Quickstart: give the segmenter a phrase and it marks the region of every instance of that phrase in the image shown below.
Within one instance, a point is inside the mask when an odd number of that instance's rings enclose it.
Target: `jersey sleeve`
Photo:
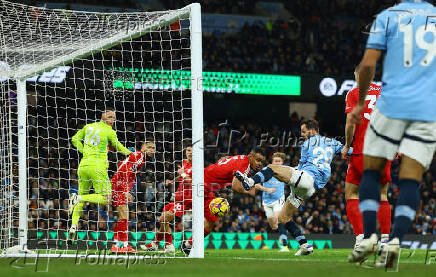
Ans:
[[[125,155],[128,155],[132,152],[125,147],[119,142],[115,131],[114,130],[110,130],[108,134],[108,139],[111,143],[114,148],[119,152],[120,152]]]
[[[72,138],[72,142],[73,146],[77,148],[77,150],[81,153],[83,153],[83,150],[84,146],[82,142],[83,138],[84,140],[85,128],[87,126],[85,126],[76,133]]]
[[[301,148],[301,155],[300,160],[298,165],[298,169],[301,169],[303,165],[307,162],[308,158],[309,142],[309,140],[306,140],[303,144]]]
[[[388,27],[388,22],[389,22],[387,14],[388,14],[388,11],[384,11],[378,15],[377,16],[371,27],[369,37],[367,41],[366,48],[367,49],[385,50],[387,49]]]
[[[349,113],[352,112],[358,101],[358,88],[353,88],[355,89],[350,90],[347,94],[345,102],[345,113]]]

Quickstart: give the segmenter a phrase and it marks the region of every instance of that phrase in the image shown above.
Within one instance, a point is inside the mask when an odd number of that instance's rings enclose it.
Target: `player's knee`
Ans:
[[[278,220],[279,223],[283,225],[290,221],[291,217],[283,214],[284,215],[279,215]]]
[[[173,220],[174,216],[173,212],[167,211],[163,213],[162,214],[159,220],[161,224],[162,223],[168,223]]]
[[[345,186],[345,197],[347,200],[350,199],[359,199],[359,186],[354,184],[348,183],[346,183]]]
[[[388,199],[387,193],[388,189],[388,184],[382,184],[381,187],[381,201],[387,201]]]

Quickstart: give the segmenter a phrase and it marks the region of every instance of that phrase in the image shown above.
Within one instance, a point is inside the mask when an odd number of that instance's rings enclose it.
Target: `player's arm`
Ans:
[[[308,158],[308,152],[309,144],[309,140],[307,140],[302,144],[301,149],[301,151],[299,163],[297,167],[299,169],[301,169],[303,165],[307,162]]]
[[[359,96],[358,103],[351,113],[351,121],[359,125],[361,121],[361,114],[364,110],[366,97],[370,83],[374,77],[376,68],[376,64],[382,53],[382,51],[385,51],[387,46],[387,37],[390,35],[388,30],[386,30],[388,24],[386,24],[388,17],[386,13],[380,13],[377,17],[371,28],[370,35],[368,39],[365,52],[361,62],[360,62],[357,74],[358,74],[358,78]]]
[[[248,194],[254,197],[256,192],[254,191],[256,190],[254,186],[248,191],[245,190],[242,185],[240,181],[235,177],[234,177],[232,181],[232,190],[235,192],[242,194]]]
[[[84,129],[86,128],[81,128],[72,138],[72,143],[75,148],[81,153],[83,153],[83,151],[84,145],[83,145],[82,141],[84,138],[85,133]]]
[[[274,193],[277,190],[274,188],[267,188],[263,186],[260,184],[255,184],[254,187],[255,189],[260,191],[269,193],[270,194]]]
[[[365,99],[367,95],[368,89],[372,80],[374,79],[376,68],[376,64],[382,53],[380,50],[374,49],[367,49],[364,54],[364,56],[359,66],[358,75],[359,76],[358,81],[359,90],[358,105],[364,107],[365,103]],[[362,110],[363,113],[363,107]]]
[[[114,130],[112,130],[109,132],[108,139],[112,145],[117,151],[123,153],[121,154],[127,155],[131,154],[131,151],[124,146],[119,142],[116,134]]]
[[[351,147],[351,143],[352,143],[355,132],[356,126],[356,124],[351,121],[351,115],[349,114],[348,113],[346,118],[345,133],[345,144],[341,152],[341,155],[343,159],[346,159],[349,151]]]
[[[351,155],[353,151],[353,149],[354,148],[350,147],[346,149],[344,145],[341,142],[334,139],[333,138],[333,142],[334,150],[335,154],[345,153],[345,155]],[[348,151],[345,151],[346,150]]]

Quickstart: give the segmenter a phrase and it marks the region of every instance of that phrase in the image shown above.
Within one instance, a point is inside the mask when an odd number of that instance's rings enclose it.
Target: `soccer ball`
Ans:
[[[227,200],[223,198],[215,198],[210,202],[209,207],[209,208],[212,214],[217,217],[223,217],[228,214],[230,210],[230,206]]]

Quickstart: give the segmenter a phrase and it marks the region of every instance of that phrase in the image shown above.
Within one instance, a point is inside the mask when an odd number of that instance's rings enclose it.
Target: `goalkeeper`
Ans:
[[[105,205],[109,203],[111,199],[111,184],[108,175],[108,160],[107,156],[108,142],[110,142],[115,149],[125,155],[132,153],[120,143],[117,138],[116,133],[112,128],[116,117],[114,110],[107,108],[101,117],[101,121],[86,125],[73,136],[72,143],[83,155],[78,168],[78,179],[79,185],[78,194],[72,193],[69,200],[69,214],[72,215],[72,224],[69,231],[67,240],[72,242],[75,238],[78,222],[81,215],[84,202],[94,203],[101,205]],[[89,194],[91,186],[94,188],[94,194]]]

